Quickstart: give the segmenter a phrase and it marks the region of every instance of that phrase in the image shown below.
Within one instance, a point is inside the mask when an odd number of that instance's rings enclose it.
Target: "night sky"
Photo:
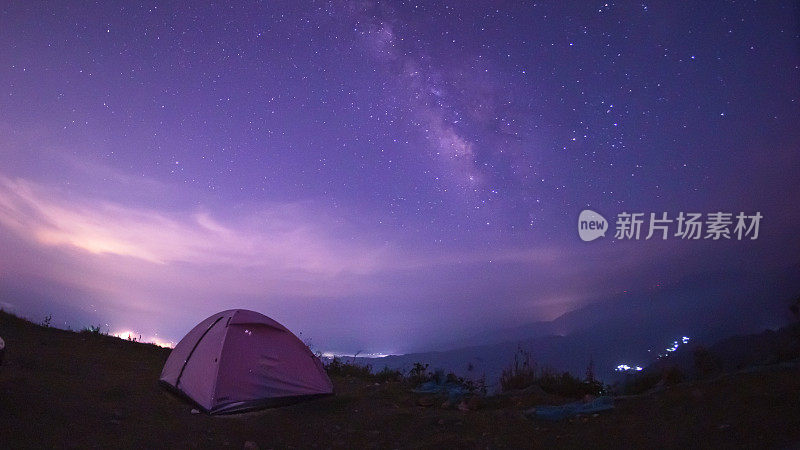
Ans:
[[[690,292],[698,281],[736,286],[737,274],[772,278],[796,270],[800,253],[800,46],[797,3],[793,2],[396,2],[62,2],[18,1],[0,5],[0,306],[37,321],[52,313],[54,326],[77,329],[101,323],[105,332],[142,334],[144,340],[177,341],[195,324],[217,311],[239,307],[257,310],[285,324],[320,351],[384,353],[423,350],[474,335],[556,318],[563,313],[625,295],[646,296],[667,288]],[[615,239],[613,226],[620,213],[724,213],[762,214],[758,239],[680,239],[671,231],[668,239]],[[584,243],[577,234],[578,214],[586,208],[604,215],[612,229],[603,238]],[[735,319],[786,301],[773,285]],[[782,318],[764,315],[753,326],[777,326]]]

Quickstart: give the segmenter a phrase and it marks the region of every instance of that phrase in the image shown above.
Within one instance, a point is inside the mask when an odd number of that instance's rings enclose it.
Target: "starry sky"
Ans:
[[[646,296],[663,287],[691,290],[696,280],[737,273],[773,276],[797,269],[800,244],[795,229],[800,220],[800,43],[796,2],[687,2],[683,3],[351,1],[315,2],[22,2],[0,4],[0,306],[39,321],[52,314],[54,325],[78,329],[95,323],[112,333],[131,332],[152,340],[175,341],[209,314],[235,307],[254,309],[281,321],[321,351],[384,353],[423,350],[464,337],[545,320],[622,295]],[[592,243],[579,240],[576,220],[583,209],[593,209],[613,223],[618,213],[741,212],[763,215],[757,240],[614,239],[613,231]],[[752,300],[755,307],[782,301],[778,288]],[[775,325],[779,319],[766,317],[755,325]]]

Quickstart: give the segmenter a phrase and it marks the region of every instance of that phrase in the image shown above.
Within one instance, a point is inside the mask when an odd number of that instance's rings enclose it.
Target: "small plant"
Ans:
[[[595,373],[595,368],[593,358],[592,360],[591,357],[586,370],[586,374],[585,381],[588,383],[594,383],[596,382]]]
[[[535,365],[531,353],[519,346],[514,356],[514,363],[502,371],[500,379],[501,388],[505,391],[517,389],[523,389],[535,384],[536,380],[535,369]]]
[[[552,394],[572,398],[580,398],[589,395],[598,396],[606,393],[605,385],[596,380],[581,380],[567,372],[559,374],[553,371],[543,371],[536,383],[546,392]]]
[[[403,379],[403,375],[401,371],[389,369],[386,365],[382,370],[373,375],[377,382],[400,381]]]
[[[430,380],[431,376],[428,374],[428,370],[429,364],[423,364],[415,361],[413,368],[409,372],[409,376],[408,378],[409,382],[415,385],[421,384]]]
[[[96,334],[100,334],[101,327],[100,325],[96,326],[90,325],[88,326],[81,331],[85,333]]]
[[[482,376],[476,380],[460,378],[459,379],[462,385],[467,389],[469,393],[474,394],[485,396],[487,393],[486,377],[484,373]]]
[[[368,378],[372,376],[372,369],[370,365],[359,365],[353,360],[344,363],[339,357],[335,357],[324,367],[329,376],[351,377],[364,378]]]
[[[504,391],[524,389],[537,384],[542,390],[550,394],[573,398],[578,398],[588,395],[603,395],[606,391],[605,386],[594,378],[594,363],[590,361],[585,380],[581,380],[568,372],[558,373],[552,369],[542,368],[537,375],[536,365],[530,352],[519,347],[514,358],[514,363],[503,370],[500,380],[502,390]]]
[[[477,379],[474,383],[475,390],[482,395],[487,395],[487,388],[486,375],[487,374],[483,373],[480,378]]]
[[[315,354],[318,358],[321,357],[322,352],[320,351],[315,351],[313,346],[312,343],[312,338],[304,339],[302,335],[303,335],[302,331],[301,331],[296,334],[297,335],[311,352]]]
[[[48,315],[44,317],[44,319],[41,324],[43,326],[49,328],[51,325],[52,318],[52,314],[48,314]]]

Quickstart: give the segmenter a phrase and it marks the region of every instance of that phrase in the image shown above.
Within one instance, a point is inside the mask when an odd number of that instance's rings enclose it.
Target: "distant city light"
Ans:
[[[683,336],[677,340],[673,341],[672,345],[666,349],[667,354],[663,354],[659,353],[658,358],[664,357],[678,349],[680,345],[687,344],[691,338],[687,336]],[[626,364],[619,364],[613,369],[617,372],[635,372],[642,371],[643,367],[634,365],[633,366]],[[652,353],[652,349],[648,349],[647,351]]]
[[[685,344],[689,342],[690,338],[686,336],[682,336],[679,340],[674,341],[671,347],[667,348],[666,351],[671,353],[677,350],[681,344]],[[661,356],[660,354],[659,357]]]
[[[125,340],[135,341],[137,342],[154,344],[155,345],[166,348],[174,348],[177,343],[170,341],[166,341],[160,340],[157,336],[149,337],[142,337],[139,333],[132,331],[125,330],[109,334],[112,336]]]
[[[366,353],[348,354],[332,352],[322,352],[320,356],[327,358],[334,358],[332,357],[345,358],[343,357],[352,358],[358,357],[361,358],[382,358],[393,355],[397,355],[397,353]]]
[[[640,366],[630,366],[626,364],[619,364],[615,369],[615,371],[622,372],[637,371],[641,371],[644,369]]]

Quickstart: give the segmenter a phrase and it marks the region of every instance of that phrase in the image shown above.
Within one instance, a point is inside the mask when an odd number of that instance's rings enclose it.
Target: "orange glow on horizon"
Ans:
[[[146,337],[136,332],[128,330],[124,330],[113,333],[110,333],[110,335],[124,340],[130,340],[142,343],[147,343],[156,345],[161,347],[168,348],[174,348],[176,344],[175,342],[162,340],[156,337]]]

